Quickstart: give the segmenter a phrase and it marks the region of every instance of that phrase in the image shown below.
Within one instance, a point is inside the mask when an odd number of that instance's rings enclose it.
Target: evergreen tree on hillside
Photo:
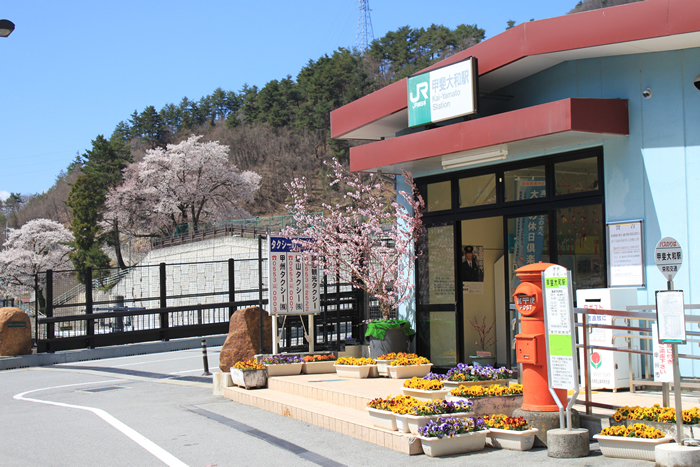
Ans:
[[[119,268],[126,268],[122,257],[118,230],[114,230],[106,232],[102,231],[97,225],[103,213],[106,193],[122,182],[122,172],[132,160],[130,148],[117,139],[107,140],[101,134],[92,143],[92,149],[86,151],[84,155],[78,157],[78,162],[82,164],[83,175],[72,185],[67,203],[72,210],[74,221],[71,227],[75,240],[76,250],[71,257],[76,269],[82,269],[87,266],[100,267],[105,264],[105,258],[97,250],[105,243],[114,247]]]

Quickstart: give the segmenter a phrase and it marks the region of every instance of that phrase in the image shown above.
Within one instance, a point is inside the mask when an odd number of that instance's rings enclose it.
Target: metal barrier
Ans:
[[[584,372],[585,390],[585,400],[576,402],[586,406],[586,413],[591,414],[591,407],[597,407],[609,409],[616,409],[611,405],[591,402],[591,388],[589,371],[590,357],[590,350],[606,350],[628,353],[630,377],[630,391],[634,392],[636,386],[661,386],[663,393],[663,403],[664,407],[669,407],[669,383],[661,383],[645,379],[635,380],[632,360],[634,353],[643,357],[653,357],[653,351],[631,349],[631,339],[638,339],[642,341],[651,340],[651,335],[619,334],[613,336],[613,343],[616,338],[625,337],[627,344],[627,349],[615,347],[595,346],[588,346],[588,333],[595,328],[621,330],[648,334],[652,334],[652,328],[644,326],[633,327],[631,321],[635,320],[647,322],[656,321],[656,314],[648,312],[657,310],[655,305],[638,305],[634,306],[628,306],[626,311],[579,308],[574,308],[574,312],[583,316],[583,322],[576,322],[577,329],[583,327],[583,340],[575,347],[583,349],[585,358]],[[589,324],[588,315],[604,315],[611,316],[615,319],[625,319],[626,326],[615,325]],[[700,343],[700,332],[686,330],[687,342],[692,343]],[[687,379],[681,381],[681,387],[700,388],[700,382],[694,382]],[[700,323],[700,316],[685,314],[686,323]],[[679,358],[695,359],[700,360],[700,356],[684,354],[679,354]],[[685,305],[683,309],[700,309],[700,305]],[[649,361],[646,361],[646,368],[649,369]]]

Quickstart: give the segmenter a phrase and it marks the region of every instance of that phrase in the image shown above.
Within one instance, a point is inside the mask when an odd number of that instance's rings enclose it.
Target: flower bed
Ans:
[[[513,371],[504,367],[496,368],[490,366],[468,365],[459,362],[456,367],[450,369],[447,374],[447,381],[459,382],[468,381],[485,381],[504,380],[511,379],[513,375]]]
[[[260,358],[260,362],[266,365],[268,372],[268,376],[287,376],[300,374],[303,366],[303,360],[297,356],[289,356],[281,354],[276,355],[268,355]]]
[[[651,407],[629,406],[618,408],[613,416],[610,420],[610,425],[619,425],[630,426],[641,421],[650,426],[659,430],[668,436],[676,438],[676,413],[675,408],[667,407],[661,407],[658,403]],[[683,411],[683,430],[684,438],[700,438],[700,409],[696,407]]]
[[[501,413],[511,416],[514,410],[521,407],[523,398],[522,393],[522,385],[518,384],[514,384],[510,386],[503,386],[495,384],[487,387],[483,386],[460,386],[451,390],[445,399],[449,401],[469,400],[473,403],[472,407],[475,415],[480,416],[496,413]]]
[[[351,378],[366,378],[369,376],[371,368],[376,368],[376,360],[369,358],[360,358],[342,357],[337,359],[334,367],[337,374],[342,377]]]
[[[659,444],[670,442],[674,439],[666,435],[659,430],[644,424],[636,423],[628,427],[626,426],[613,426],[603,429],[600,434],[593,436],[598,442],[604,456],[608,457],[638,459],[642,460],[655,461],[655,447]]]
[[[334,373],[335,371],[334,365],[336,361],[336,357],[330,353],[326,355],[309,355],[303,357],[304,362],[302,368],[302,374]]]
[[[485,427],[482,419],[460,419],[452,417],[441,417],[436,420],[432,420],[419,430],[418,437],[421,441],[424,453],[430,457],[434,457],[478,451],[484,449],[488,431]]]
[[[265,365],[256,361],[251,359],[251,360],[236,362],[233,367],[230,368],[230,372],[232,383],[245,389],[260,388],[267,387],[267,382],[268,374]]]
[[[487,442],[491,447],[505,449],[522,451],[532,449],[535,440],[535,436],[538,430],[528,425],[527,421],[522,417],[514,417],[504,414],[497,414],[484,416],[484,422],[489,431]]]

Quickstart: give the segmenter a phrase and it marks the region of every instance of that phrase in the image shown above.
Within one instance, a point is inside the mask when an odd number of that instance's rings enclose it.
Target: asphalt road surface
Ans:
[[[202,377],[202,349],[189,350],[115,358],[49,366],[0,371],[0,466],[236,466],[368,466],[457,465],[484,466],[505,465],[616,466],[653,466],[655,463],[604,458],[593,443],[591,456],[580,459],[555,459],[547,457],[546,448],[523,453],[490,449],[468,455],[434,458],[423,455],[410,456],[279,415],[236,403],[212,394],[211,377]],[[218,348],[208,350],[210,371],[218,371]]]

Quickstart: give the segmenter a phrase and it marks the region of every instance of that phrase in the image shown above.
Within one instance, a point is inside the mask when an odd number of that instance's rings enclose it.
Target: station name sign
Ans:
[[[477,86],[478,78],[476,58],[471,57],[466,60],[408,78],[408,104],[409,126],[414,127],[447,120],[457,117],[473,114],[477,112]]]

